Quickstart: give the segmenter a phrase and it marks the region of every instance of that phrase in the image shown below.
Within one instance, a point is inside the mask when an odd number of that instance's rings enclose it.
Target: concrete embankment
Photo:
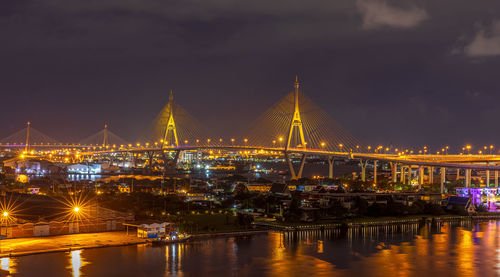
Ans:
[[[133,234],[128,235],[124,232],[106,232],[102,233],[87,233],[57,236],[10,239],[5,239],[0,242],[0,257],[11,257],[46,253],[74,251],[75,250],[107,247],[124,246],[142,244],[147,244],[148,241],[137,237]],[[444,222],[467,221],[477,221],[500,220],[500,214],[498,215],[456,216],[428,216],[417,218],[406,218],[386,220],[380,219],[370,219],[347,222],[343,222],[323,224],[307,224],[285,225],[269,222],[257,222],[254,224],[258,229],[239,231],[196,234],[192,236],[192,240],[198,240],[229,236],[242,236],[260,234],[266,233],[270,231],[293,232],[297,231],[363,227],[376,226],[382,226],[402,224],[420,224]]]
[[[0,257],[11,257],[47,253],[72,251],[82,249],[96,248],[142,244],[143,244],[148,242],[133,235],[128,235],[124,232],[104,232],[102,233],[85,233],[59,236],[39,237],[8,239],[2,240],[0,243]]]
[[[464,216],[425,216],[418,218],[406,218],[385,220],[376,218],[357,221],[347,221],[335,223],[315,224],[306,224],[286,225],[277,223],[263,222],[257,222],[256,225],[262,228],[268,228],[272,230],[290,232],[297,231],[314,230],[329,229],[348,228],[392,225],[403,224],[416,224],[420,223],[443,222],[466,221],[477,221],[500,220],[500,214],[496,215],[486,215]]]

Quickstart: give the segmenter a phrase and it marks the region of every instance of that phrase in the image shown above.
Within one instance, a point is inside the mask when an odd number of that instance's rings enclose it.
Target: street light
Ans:
[[[283,137],[280,136],[278,139],[280,143],[279,144],[280,147],[282,147]]]

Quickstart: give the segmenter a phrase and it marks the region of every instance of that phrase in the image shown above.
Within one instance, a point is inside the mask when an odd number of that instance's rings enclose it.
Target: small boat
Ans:
[[[152,239],[152,244],[155,245],[164,245],[174,243],[180,243],[188,241],[191,237],[192,236],[184,233],[175,232],[171,232],[171,233],[166,235],[162,237],[157,238],[153,240]]]

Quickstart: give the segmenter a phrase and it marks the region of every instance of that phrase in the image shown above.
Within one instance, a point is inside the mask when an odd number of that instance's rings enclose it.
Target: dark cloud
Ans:
[[[229,136],[248,126],[263,111],[290,91],[296,74],[300,77],[305,92],[349,131],[369,144],[429,145],[456,144],[470,142],[494,144],[500,133],[495,128],[500,86],[497,75],[500,59],[494,53],[497,21],[500,17],[500,3],[495,0],[468,1],[464,0],[423,1],[341,0],[337,1],[317,0],[236,1],[224,0],[205,1],[113,0],[64,1],[60,0],[0,1],[0,90],[3,104],[0,108],[0,138],[20,129],[30,119],[36,128],[61,140],[81,140],[108,123],[111,130],[129,140],[137,139],[167,102],[169,90],[173,87],[176,101],[213,131]],[[449,55],[452,48],[461,55]],[[470,92],[481,92],[475,98]]]
[[[496,20],[491,26],[485,27],[480,28],[475,35],[468,45],[465,46],[464,51],[465,54],[472,57],[492,56],[496,56],[500,55],[500,20]]]
[[[397,28],[412,28],[417,26],[424,20],[428,18],[428,14],[425,10],[414,5],[404,8],[392,6],[385,0],[357,0],[356,3],[358,9],[363,17],[363,27],[367,29],[373,29],[386,26]]]

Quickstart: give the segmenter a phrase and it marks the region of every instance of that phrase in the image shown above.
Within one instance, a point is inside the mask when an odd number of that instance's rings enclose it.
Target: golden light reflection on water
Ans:
[[[275,232],[255,236],[220,238],[195,241],[184,244],[174,244],[163,247],[138,247],[136,254],[142,258],[127,255],[119,256],[125,248],[107,249],[108,253],[115,253],[114,259],[117,272],[116,276],[139,276],[146,267],[152,276],[327,276],[415,276],[422,275],[426,277],[441,276],[500,276],[500,222],[492,222],[474,223],[470,221],[462,223],[422,224],[412,224],[396,226],[386,226],[340,230],[310,231],[285,233]],[[98,272],[103,265],[101,259],[105,258],[104,267],[109,265],[107,258],[99,254],[103,250],[77,250],[67,254],[60,254],[64,262],[69,261],[68,271],[75,277]],[[6,258],[0,260],[1,269],[16,270],[22,273],[24,267],[34,266],[27,262],[31,257],[10,259]],[[91,268],[85,268],[87,261],[94,261]]]
[[[88,264],[89,264],[85,259],[81,257],[82,251],[83,250],[74,250],[70,252],[70,267],[72,271],[72,275],[73,277],[77,277],[81,276],[81,268]]]
[[[7,257],[5,257],[0,259],[0,267],[2,270],[9,271],[10,274],[12,274],[16,273],[16,264],[14,259]]]
[[[312,232],[306,232],[294,234],[273,233],[269,235],[269,251],[270,255],[269,275],[274,276],[290,275],[299,276],[308,272],[314,272],[316,276],[350,276],[354,274],[361,276],[414,276],[417,272],[431,274],[440,274],[444,276],[493,276],[500,273],[500,239],[499,228],[500,222],[479,223],[479,229],[474,229],[475,224],[469,223],[445,223],[436,225],[412,226],[401,228],[392,235],[381,228],[352,229],[348,231],[345,237],[334,235],[319,234]]]
[[[165,246],[165,255],[166,271],[165,276],[181,276],[183,275],[182,268],[182,259],[184,255],[185,244],[181,243],[175,243],[177,244],[173,244]]]
[[[318,240],[318,248],[317,252],[319,253],[323,253],[323,242],[322,240]]]
[[[458,240],[456,244],[457,246],[457,258],[456,263],[458,267],[457,276],[474,276],[474,261],[473,240],[472,231],[465,229],[461,227],[457,231]]]

